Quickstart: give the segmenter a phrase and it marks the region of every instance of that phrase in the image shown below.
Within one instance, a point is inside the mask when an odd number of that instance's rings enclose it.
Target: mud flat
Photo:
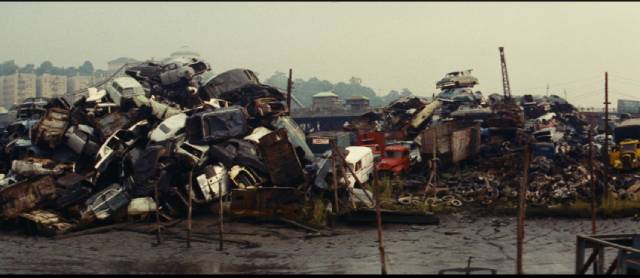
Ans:
[[[17,231],[3,231],[0,235],[3,251],[0,255],[0,273],[184,273],[188,274],[211,273],[318,273],[377,274],[380,270],[375,227],[338,224],[332,230],[334,236],[316,237],[301,229],[274,223],[261,224],[238,222],[225,223],[225,241],[224,251],[218,251],[217,230],[214,219],[199,217],[194,222],[192,247],[188,249],[184,240],[187,232],[179,225],[164,232],[163,243],[157,247],[155,235],[142,233],[140,229],[119,230],[60,239],[25,236]],[[516,218],[510,217],[463,218],[460,214],[441,217],[441,225],[423,226],[392,224],[383,226],[389,273],[402,274],[433,274],[444,268],[465,267],[469,256],[473,257],[471,266],[494,268],[500,274],[515,273]],[[525,234],[524,271],[531,274],[573,274],[575,254],[575,234],[590,232],[590,219],[537,218],[527,220]],[[599,233],[639,233],[638,223],[629,218],[598,220]],[[609,253],[607,260],[613,260],[613,253]]]

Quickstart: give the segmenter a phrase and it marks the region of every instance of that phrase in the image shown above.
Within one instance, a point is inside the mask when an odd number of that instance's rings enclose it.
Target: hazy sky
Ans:
[[[265,79],[277,70],[285,72],[291,67],[294,71],[294,78],[316,77],[334,82],[347,81],[352,75],[362,78],[364,85],[372,87],[379,95],[406,87],[418,95],[430,95],[436,91],[434,83],[449,71],[471,68],[481,84],[475,87],[485,93],[503,93],[498,47],[504,45],[512,91],[516,94],[527,93],[545,94],[548,83],[551,92],[562,96],[565,88],[569,101],[581,106],[602,106],[604,90],[604,72],[609,71],[610,94],[614,104],[617,98],[640,98],[637,88],[640,84],[640,3],[541,2],[537,3],[392,2],[339,3],[333,2],[295,3],[256,2],[226,3],[172,2],[108,3],[102,2],[18,3],[1,2],[0,10],[0,61],[14,59],[21,65],[49,60],[58,66],[78,66],[85,60],[91,60],[97,68],[106,68],[107,61],[123,56],[139,59],[164,58],[184,44],[201,53],[217,73],[237,67],[246,67],[260,73],[260,78]]]

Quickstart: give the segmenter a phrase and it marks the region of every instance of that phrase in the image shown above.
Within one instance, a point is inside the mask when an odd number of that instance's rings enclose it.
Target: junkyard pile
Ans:
[[[7,127],[2,137],[1,147],[0,216],[5,221],[31,221],[46,233],[56,234],[83,228],[127,215],[132,216],[147,214],[159,208],[161,215],[167,217],[184,216],[187,209],[188,191],[191,187],[194,206],[207,204],[232,192],[267,187],[282,188],[285,194],[278,194],[278,203],[297,202],[304,198],[290,192],[306,192],[307,171],[302,169],[313,161],[313,155],[305,142],[304,134],[287,114],[286,94],[276,88],[261,84],[253,72],[246,69],[231,70],[204,81],[201,74],[211,70],[209,64],[197,58],[178,58],[164,63],[146,62],[126,69],[126,76],[109,80],[103,88],[89,88],[87,93],[71,103],[67,98],[30,99],[18,107],[18,121]],[[240,192],[234,195],[254,202],[260,197]],[[292,200],[282,200],[282,195]]]
[[[357,179],[349,171],[368,169],[365,159],[351,165],[335,159],[350,154],[347,148],[332,156],[330,150],[316,158],[307,144],[305,135],[288,113],[286,94],[274,87],[261,84],[253,72],[246,69],[234,69],[205,80],[202,74],[210,70],[209,64],[197,58],[177,58],[163,63],[147,62],[125,69],[126,76],[112,79],[76,98],[30,99],[17,107],[17,121],[5,128],[0,141],[0,218],[6,222],[24,222],[47,234],[58,234],[128,217],[143,217],[157,211],[165,219],[185,216],[191,196],[193,206],[202,208],[221,200],[230,205],[230,210],[258,214],[294,203],[293,215],[314,215],[317,208],[325,213],[336,196],[340,197],[339,205],[373,207],[371,191],[353,185],[372,181],[370,172]],[[416,97],[402,97],[381,110],[364,114],[348,127],[359,132],[384,132],[387,138],[419,146],[421,151],[411,159],[438,166],[436,172],[432,166],[417,167],[418,176],[405,176],[403,189],[392,196],[396,203],[457,206],[471,203],[485,205],[515,202],[522,177],[524,146],[532,146],[527,202],[535,206],[565,204],[590,197],[588,172],[586,168],[588,142],[586,122],[573,106],[557,96],[507,98],[494,94],[486,98],[470,89],[478,82],[468,71],[448,75],[436,85],[443,91],[430,101]],[[636,175],[618,175],[608,184],[619,198],[640,199],[640,178]],[[336,163],[338,194],[331,194],[333,160]],[[364,155],[365,147],[355,147],[352,154]],[[595,167],[600,176],[602,167],[596,159]],[[599,154],[601,147],[597,143],[594,153]],[[317,199],[324,205],[316,207]]]
[[[588,126],[587,122],[574,106],[558,96],[538,96],[526,95],[504,99],[503,95],[493,94],[485,97],[478,91],[474,92],[471,88],[479,82],[468,71],[450,73],[436,84],[442,91],[430,101],[417,97],[402,97],[379,111],[367,113],[354,122],[353,128],[363,132],[382,131],[390,140],[413,140],[420,146],[426,166],[419,166],[417,175],[410,175],[402,182],[404,189],[395,192],[395,196],[401,204],[425,204],[430,206],[455,207],[471,204],[486,206],[503,205],[514,206],[518,199],[518,189],[523,179],[524,147],[530,146],[530,166],[528,172],[528,190],[525,195],[528,205],[536,207],[547,207],[569,205],[579,200],[589,202],[592,196],[588,168],[589,153]],[[607,190],[603,190],[602,142],[595,139],[593,150],[597,197],[609,194],[619,200],[640,200],[640,175],[629,173],[616,173],[610,170],[610,179]],[[430,173],[433,151],[436,147],[438,171]]]

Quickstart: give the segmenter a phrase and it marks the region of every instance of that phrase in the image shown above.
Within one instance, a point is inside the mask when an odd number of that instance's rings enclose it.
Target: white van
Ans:
[[[373,176],[374,164],[373,154],[371,148],[367,147],[359,146],[350,146],[345,148],[349,152],[346,157],[346,161],[354,171],[358,179],[362,183],[366,183]],[[352,175],[350,171],[347,170],[346,175],[348,182],[349,187],[353,188],[356,182]]]

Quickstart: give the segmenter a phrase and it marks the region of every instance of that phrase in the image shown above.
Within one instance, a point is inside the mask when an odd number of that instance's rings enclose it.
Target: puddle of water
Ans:
[[[158,260],[159,261],[143,262],[122,261],[109,263],[107,268],[111,270],[110,272],[122,274],[198,274],[224,273],[239,273],[250,274],[273,273],[294,273],[291,266],[283,264],[260,265],[254,264],[222,264],[217,262],[213,262],[209,264],[200,263]]]

